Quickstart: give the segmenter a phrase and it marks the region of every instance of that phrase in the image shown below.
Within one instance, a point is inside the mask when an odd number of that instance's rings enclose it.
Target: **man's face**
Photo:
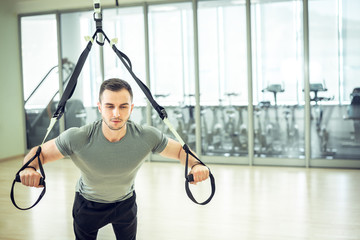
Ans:
[[[102,116],[103,122],[112,130],[121,130],[125,125],[130,116],[131,113],[134,106],[132,103],[130,93],[125,89],[119,91],[115,91],[105,90],[101,97],[101,102],[98,102],[98,109]]]

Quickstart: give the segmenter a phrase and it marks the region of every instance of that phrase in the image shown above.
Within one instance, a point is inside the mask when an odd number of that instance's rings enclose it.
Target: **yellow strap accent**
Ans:
[[[118,43],[118,38],[115,38],[111,40],[110,43],[111,47],[114,47],[112,46]]]
[[[57,120],[57,118],[55,117],[50,119],[50,123],[47,129],[47,131],[45,136],[42,142],[41,147],[42,147],[47,137],[51,131],[55,124]]]
[[[185,144],[185,143],[178,133],[174,128],[170,121],[169,122],[168,118],[164,118],[163,121],[168,127],[171,132],[173,133],[176,138],[180,143],[183,147]]]

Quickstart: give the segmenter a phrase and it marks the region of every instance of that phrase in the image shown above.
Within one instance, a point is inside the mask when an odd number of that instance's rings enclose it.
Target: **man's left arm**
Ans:
[[[184,166],[186,162],[186,153],[184,149],[182,147],[180,143],[170,138],[169,137],[167,145],[164,150],[160,153],[160,155],[167,158],[176,159],[180,161]],[[193,174],[194,178],[194,182],[191,183],[193,184],[206,180],[209,176],[209,169],[205,166],[200,163],[194,157],[189,154],[188,165],[189,168],[191,168],[190,174]]]

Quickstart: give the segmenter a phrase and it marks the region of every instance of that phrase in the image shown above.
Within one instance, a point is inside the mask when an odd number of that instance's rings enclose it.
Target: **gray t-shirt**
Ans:
[[[102,133],[102,120],[77,128],[70,128],[58,136],[55,142],[58,149],[65,156],[69,156],[82,173],[75,189],[88,200],[103,203],[109,203],[124,200],[132,196],[135,177],[146,156],[151,152],[156,153],[162,152],[166,147],[168,140],[160,131],[155,128],[147,126],[141,126],[131,121],[127,121],[127,130],[125,135],[119,142],[109,142]]]

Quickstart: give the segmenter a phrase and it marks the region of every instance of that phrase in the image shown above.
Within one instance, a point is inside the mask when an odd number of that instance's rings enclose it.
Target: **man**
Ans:
[[[165,136],[158,130],[152,127],[139,125],[129,120],[132,111],[134,106],[132,89],[128,83],[119,79],[110,79],[103,82],[100,89],[98,107],[103,119],[79,128],[70,128],[56,138],[44,143],[40,157],[43,164],[69,156],[82,173],[76,187],[76,193],[73,208],[73,223],[76,239],[96,239],[97,233],[100,228],[111,223],[117,239],[136,239],[137,217],[136,195],[134,189],[134,179],[147,154],[151,152],[156,153],[168,158],[177,159],[185,165],[186,154],[179,143]],[[39,167],[37,161],[33,161],[29,166],[20,173],[21,183],[31,187],[39,187],[40,174],[35,170]],[[202,165],[193,157],[189,157],[189,166],[194,177],[193,185],[207,179],[209,175],[209,169]],[[37,148],[33,148],[24,158],[24,164],[35,154]]]

